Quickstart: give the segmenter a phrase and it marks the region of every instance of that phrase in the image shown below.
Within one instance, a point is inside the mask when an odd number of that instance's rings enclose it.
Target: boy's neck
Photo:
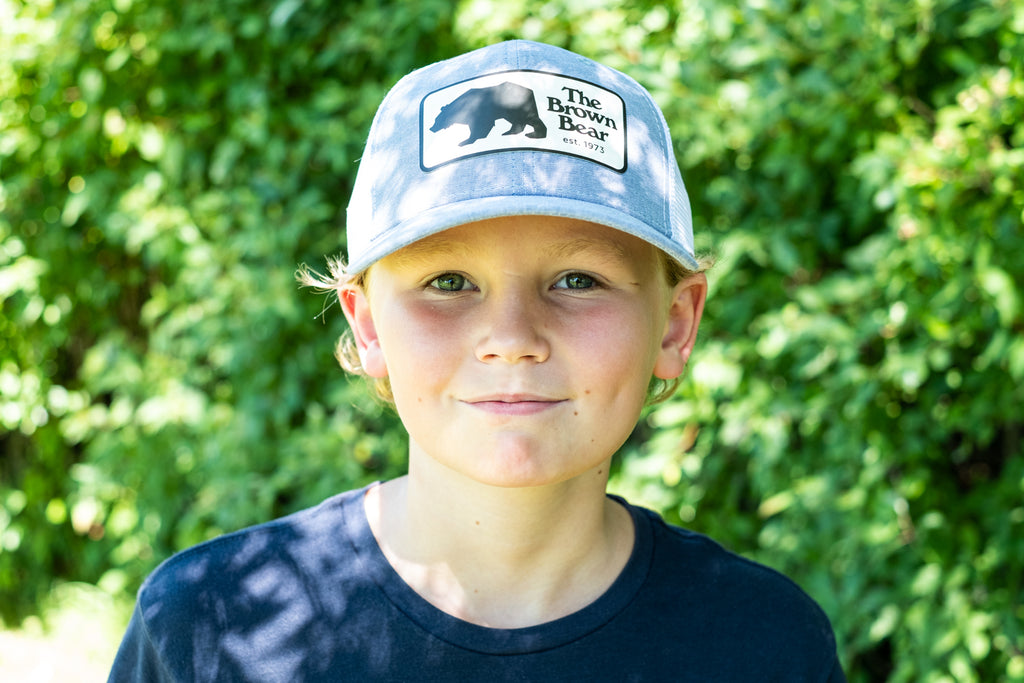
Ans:
[[[441,610],[466,621],[495,628],[519,628],[547,622],[578,611],[598,598],[614,582],[629,558],[633,544],[633,525],[628,510],[605,496],[607,462],[601,469],[552,486],[524,488],[497,488],[461,478],[431,461],[422,463],[410,461],[410,475],[369,490],[365,503],[370,526],[390,564],[412,589]]]

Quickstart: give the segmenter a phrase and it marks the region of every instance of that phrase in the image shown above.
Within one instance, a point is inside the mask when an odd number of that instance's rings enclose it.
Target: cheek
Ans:
[[[644,394],[652,374],[661,337],[655,333],[655,322],[642,316],[624,314],[617,310],[604,311],[591,311],[589,315],[579,320],[564,320],[564,326],[567,352],[571,354],[595,381],[619,384],[623,393],[634,393],[634,386],[641,386]]]
[[[465,335],[457,320],[439,314],[433,307],[427,306],[395,307],[386,312],[380,331],[380,341],[393,386],[410,379],[417,384],[431,384],[457,361],[462,351],[462,340]]]

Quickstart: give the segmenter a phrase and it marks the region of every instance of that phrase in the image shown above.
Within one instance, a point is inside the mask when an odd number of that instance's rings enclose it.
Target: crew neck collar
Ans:
[[[367,576],[372,576],[377,586],[391,604],[420,628],[450,644],[480,653],[513,655],[556,648],[579,639],[601,628],[611,621],[633,601],[647,577],[653,554],[653,534],[649,518],[618,496],[608,496],[628,509],[634,524],[634,545],[627,563],[613,584],[595,601],[576,612],[552,621],[530,627],[509,629],[484,627],[459,619],[440,610],[418,594],[398,575],[386,559],[370,529],[363,504],[367,486],[359,494],[348,498],[343,511],[346,528],[358,559]]]

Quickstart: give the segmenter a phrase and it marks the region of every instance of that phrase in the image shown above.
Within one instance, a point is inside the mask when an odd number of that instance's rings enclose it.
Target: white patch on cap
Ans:
[[[420,111],[421,167],[426,171],[465,157],[511,150],[540,150],[572,155],[594,161],[619,172],[626,170],[626,123],[624,102],[616,93],[585,81],[550,73],[534,71],[507,71],[464,81],[431,93],[422,100]]]

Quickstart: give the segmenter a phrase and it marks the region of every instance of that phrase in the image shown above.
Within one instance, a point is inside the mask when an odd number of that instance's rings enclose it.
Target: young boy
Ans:
[[[397,84],[381,105],[370,133],[348,212],[349,264],[333,263],[333,281],[353,335],[341,348],[342,364],[366,374],[394,404],[409,434],[408,476],[337,496],[310,510],[208,542],[169,559],[146,581],[111,675],[111,681],[563,680],[732,681],[843,681],[830,625],[818,606],[789,580],[605,492],[610,460],[634,427],[655,380],[672,381],[681,374],[693,347],[708,287],[692,245],[689,205],[663,117],[643,87],[616,71],[555,47],[514,40],[415,71]]]

